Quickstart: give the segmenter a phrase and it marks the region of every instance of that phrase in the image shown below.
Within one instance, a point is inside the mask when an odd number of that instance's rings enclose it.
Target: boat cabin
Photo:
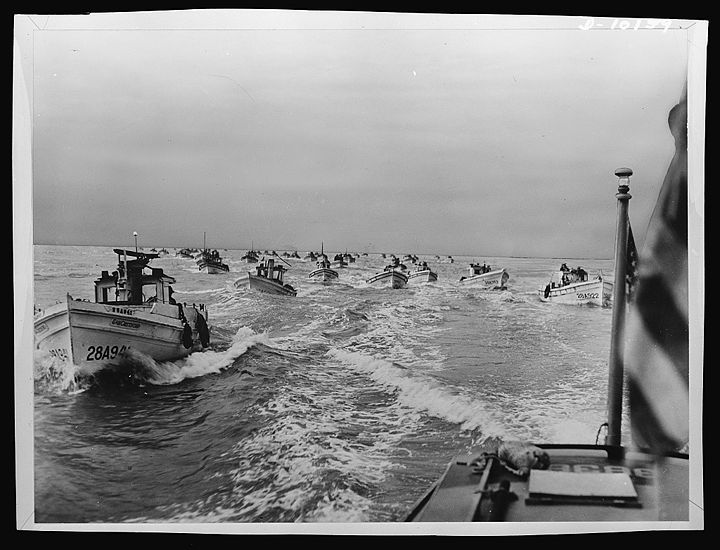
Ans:
[[[100,277],[95,282],[95,303],[107,303],[127,305],[136,305],[155,302],[174,304],[176,300],[172,298],[173,290],[170,285],[176,282],[174,278],[164,274],[161,268],[150,268],[150,273],[145,272],[150,260],[158,257],[158,254],[149,254],[119,249],[113,249],[118,256],[118,269],[110,273],[103,269]]]
[[[564,263],[560,270],[559,270],[552,273],[550,281],[550,288],[557,288],[566,286],[573,283],[584,282],[588,280],[588,273],[580,267],[571,270],[566,268]]]
[[[283,275],[288,269],[281,265],[275,265],[274,259],[267,259],[260,262],[256,267],[257,276],[262,277],[276,281],[283,284]]]
[[[484,262],[481,266],[478,262],[478,264],[471,263],[468,269],[470,276],[480,275],[492,271],[491,266],[487,265]]]
[[[328,258],[325,254],[322,254],[322,255],[318,257],[316,264],[317,268],[330,268],[331,266],[330,262]]]

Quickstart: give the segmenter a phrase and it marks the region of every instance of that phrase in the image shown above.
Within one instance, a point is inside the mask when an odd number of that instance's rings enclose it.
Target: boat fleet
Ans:
[[[36,312],[34,326],[37,348],[80,366],[91,364],[97,366],[112,362],[130,347],[160,361],[180,359],[209,345],[208,311],[204,304],[179,304],[173,297],[175,279],[149,264],[152,260],[171,254],[164,248],[147,253],[136,247],[135,251],[115,248],[119,263],[113,272],[103,271],[94,284],[94,301],[76,299],[68,294],[63,301]],[[328,285],[341,279],[341,271],[357,261],[361,254],[336,253],[331,261],[322,244],[320,252],[309,252],[302,259],[298,253],[267,251],[267,257],[252,248],[240,258],[253,266],[234,281],[234,288],[286,296],[297,296],[298,290],[284,279],[291,265],[283,257],[315,262],[315,267],[307,275],[308,281]],[[584,304],[609,305],[613,285],[600,273],[591,279],[581,267],[571,269],[565,264],[552,274],[546,286],[537,290],[541,301],[568,304]],[[364,280],[369,287],[400,289],[413,285],[438,282],[438,272],[426,262],[414,255],[397,256],[391,253],[389,262],[382,270]],[[471,263],[457,284],[488,290],[506,290],[510,276],[505,268],[493,268],[487,264]],[[185,248],[177,249],[174,256],[194,260],[200,272],[211,274],[229,273],[230,269],[217,249],[208,249],[204,241],[202,249]],[[435,263],[448,263],[438,256]]]

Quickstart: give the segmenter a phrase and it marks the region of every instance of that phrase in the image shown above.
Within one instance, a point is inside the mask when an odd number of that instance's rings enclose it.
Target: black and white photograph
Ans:
[[[705,291],[705,120],[708,20],[596,15],[514,15],[255,8],[14,15],[12,162],[14,341],[15,524],[17,530],[255,534],[519,535],[704,529],[702,416]]]

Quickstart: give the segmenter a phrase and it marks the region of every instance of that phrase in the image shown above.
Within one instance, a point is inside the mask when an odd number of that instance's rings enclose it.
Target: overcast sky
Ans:
[[[130,245],[135,230],[143,246],[201,247],[205,231],[209,247],[224,248],[318,249],[363,251],[430,254],[612,258],[613,251],[618,167],[632,167],[630,214],[636,239],[641,240],[674,149],[666,118],[681,96],[687,69],[687,36],[682,30],[580,30],[587,18],[523,18],[520,30],[511,18],[394,14],[262,14],[258,17],[190,12],[164,19],[161,14],[35,19],[32,59],[33,203],[34,243]]]

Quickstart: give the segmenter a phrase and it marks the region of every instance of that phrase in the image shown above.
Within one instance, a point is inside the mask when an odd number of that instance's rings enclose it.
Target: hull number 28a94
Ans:
[[[113,359],[126,350],[127,346],[124,345],[120,346],[115,345],[111,346],[104,346],[100,345],[96,346],[89,346],[87,355],[85,359],[86,361],[101,360]]]

